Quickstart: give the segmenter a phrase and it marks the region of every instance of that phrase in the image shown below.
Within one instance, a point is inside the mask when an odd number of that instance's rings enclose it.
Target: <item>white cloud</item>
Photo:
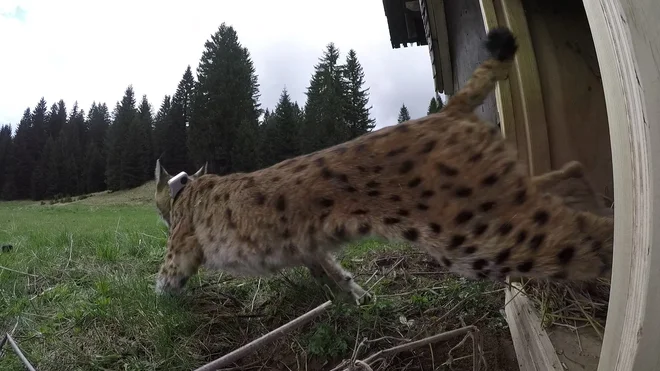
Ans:
[[[126,87],[132,83],[138,97],[145,93],[156,110],[165,94],[173,94],[188,63],[194,70],[202,53],[204,43],[223,21],[237,30],[240,42],[250,50],[259,78],[262,106],[273,108],[284,85],[299,104],[304,104],[305,93],[313,68],[328,42],[334,42],[342,53],[342,59],[350,48],[355,49],[364,68],[371,94],[372,114],[381,126],[395,124],[400,105],[405,102],[413,117],[425,114],[428,102],[433,95],[433,82],[427,47],[391,48],[386,20],[381,0],[352,0],[321,1],[313,0],[203,1],[171,2],[146,0],[136,1],[121,0],[109,2],[64,0],[59,2],[30,0],[17,1],[3,0],[0,14],[17,14],[16,9],[21,9],[20,17],[0,16],[0,84],[0,123],[17,123],[26,107],[33,107],[43,95],[49,105],[63,98],[70,109],[76,99],[82,109],[87,110],[93,101],[105,102],[112,108],[121,98]]]

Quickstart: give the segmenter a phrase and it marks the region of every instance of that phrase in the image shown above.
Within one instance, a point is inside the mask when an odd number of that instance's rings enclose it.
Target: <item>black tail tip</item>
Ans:
[[[485,44],[486,48],[493,58],[503,61],[513,59],[518,47],[514,36],[508,28],[502,27],[498,27],[489,31],[487,35],[487,39]]]

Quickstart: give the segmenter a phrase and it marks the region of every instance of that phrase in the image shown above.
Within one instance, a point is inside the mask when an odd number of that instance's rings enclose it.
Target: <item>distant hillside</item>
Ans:
[[[150,181],[132,189],[113,192],[106,191],[89,194],[84,198],[79,200],[80,196],[73,197],[71,202],[56,203],[56,205],[63,205],[78,204],[98,206],[107,205],[137,205],[152,204],[154,201],[155,181]]]

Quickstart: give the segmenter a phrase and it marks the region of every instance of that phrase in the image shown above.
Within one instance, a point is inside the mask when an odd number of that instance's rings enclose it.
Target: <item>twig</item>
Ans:
[[[393,265],[376,281],[367,291],[372,291],[375,286],[390,273],[403,261],[404,261],[405,257],[402,257]]]
[[[378,270],[377,270],[369,277],[370,278],[366,280],[364,284],[365,286],[375,277],[378,272]]]
[[[11,346],[14,350],[17,355],[22,362],[29,371],[36,371],[35,369],[30,363],[24,355],[20,349],[11,336],[7,332],[6,337],[6,338]]]
[[[7,267],[1,266],[0,265],[0,269],[16,273],[33,277],[40,277],[37,275],[33,274],[16,270]]]
[[[332,301],[326,301],[326,302],[306,313],[270,332],[235,350],[216,360],[196,369],[195,371],[201,371],[214,370],[231,363],[251,353],[282,336],[288,332],[306,323],[326,310],[332,303]]]
[[[29,299],[31,301],[40,296],[43,295],[48,292],[54,289],[57,286],[52,286],[54,287],[50,287],[42,291],[42,292],[37,294],[33,296]]]
[[[428,326],[425,327],[427,328],[431,328],[442,321],[450,315],[451,315],[459,309],[467,300],[471,298],[474,294],[470,294],[467,296],[453,307],[441,317],[435,320]],[[412,338],[415,338],[422,334],[425,330],[423,329],[413,336]]]
[[[356,360],[355,363],[356,364],[360,365],[362,367],[367,371],[373,371],[373,369],[365,362],[360,360]]]
[[[73,234],[71,233],[69,234],[70,244],[69,255],[68,260],[64,269],[67,270],[71,261],[72,257],[73,241]]]
[[[254,308],[255,301],[260,288],[261,280],[261,278],[259,278],[257,287],[253,296],[250,309],[250,312],[253,312]]]
[[[597,328],[591,317],[585,312],[584,308],[580,305],[578,305],[578,307],[581,311],[585,317],[592,326],[594,330],[602,341],[603,336],[601,333]],[[569,293],[575,302],[577,302],[578,301],[573,292],[573,290],[568,290]]]
[[[360,361],[367,364],[373,361],[380,358],[397,354],[401,352],[407,351],[433,343],[450,339],[467,333],[474,332],[478,330],[475,326],[466,326],[461,328],[441,333],[422,339],[408,343],[399,345],[383,350],[379,351]],[[349,368],[346,368],[342,371],[349,371]]]

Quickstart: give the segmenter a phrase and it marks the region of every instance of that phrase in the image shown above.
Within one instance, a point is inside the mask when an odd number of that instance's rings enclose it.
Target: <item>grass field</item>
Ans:
[[[287,322],[326,301],[330,295],[302,269],[291,270],[267,279],[243,279],[218,272],[203,271],[190,280],[184,293],[178,297],[157,297],[153,291],[155,275],[164,252],[166,232],[151,203],[151,184],[135,190],[110,194],[98,194],[83,200],[54,205],[29,202],[0,203],[0,244],[10,243],[15,247],[9,252],[0,253],[0,333],[11,332],[30,361],[41,370],[192,370]],[[500,311],[504,303],[502,287],[486,282],[471,282],[443,272],[427,255],[404,246],[385,245],[376,241],[365,241],[349,246],[342,258],[343,265],[352,270],[363,287],[371,287],[377,298],[374,303],[358,308],[340,298],[328,311],[312,322],[255,354],[239,361],[235,366],[242,370],[329,370],[353,354],[356,344],[366,338],[370,339],[357,355],[358,359],[401,342],[402,338],[413,339],[475,323],[483,335],[485,356],[490,370],[515,370],[517,366],[512,357],[509,332]],[[373,369],[445,370],[448,351],[462,339],[458,339],[402,353]],[[470,340],[452,353],[454,370],[472,370],[472,347]],[[18,357],[6,347],[0,357],[0,370],[23,370]],[[456,311],[442,318],[453,307],[465,299]]]

